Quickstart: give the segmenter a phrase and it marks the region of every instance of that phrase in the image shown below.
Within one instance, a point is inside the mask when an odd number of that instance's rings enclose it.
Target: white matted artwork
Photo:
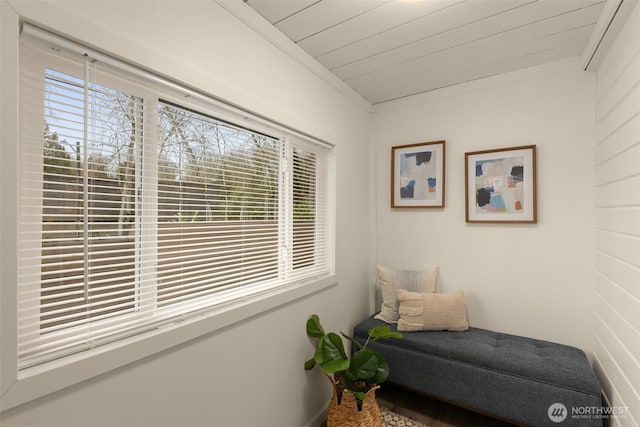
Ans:
[[[391,208],[444,208],[445,170],[445,141],[436,141],[392,147],[391,188]]]
[[[537,223],[536,158],[536,145],[525,146],[465,153],[466,222],[507,223]]]

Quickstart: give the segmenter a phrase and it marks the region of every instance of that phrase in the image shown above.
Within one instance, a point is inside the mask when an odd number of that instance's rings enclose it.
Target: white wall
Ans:
[[[437,263],[441,269],[439,291],[466,290],[472,325],[567,343],[592,352],[595,322],[595,365],[612,405],[628,405],[633,412],[622,425],[638,425],[638,363],[640,236],[638,189],[638,29],[640,25],[638,6],[598,74],[597,130],[594,125],[596,99],[594,75],[577,72],[577,61],[566,61],[508,74],[378,106],[374,121],[375,147],[369,151],[370,121],[365,104],[334,89],[213,2],[0,2],[2,20],[22,15],[35,22],[294,127],[337,144],[337,270],[341,285],[194,341],[0,414],[1,425],[60,426],[176,426],[224,425],[303,426],[325,408],[329,383],[318,373],[303,372],[302,363],[312,351],[302,328],[309,313],[317,312],[330,329],[347,329],[367,314],[372,258],[389,267],[416,268]],[[528,144],[538,145],[538,225],[469,225],[464,222],[464,152]],[[442,139],[447,141],[447,179],[446,208],[431,210],[393,210],[389,208],[390,146]],[[15,59],[3,51],[0,80]],[[16,107],[2,102],[3,114]],[[4,204],[2,215],[11,218]]]
[[[595,165],[595,328],[595,368],[601,380],[607,398],[613,407],[628,407],[624,417],[617,417],[612,425],[636,426],[640,425],[640,5],[637,4],[597,72],[597,101]]]
[[[594,75],[580,72],[577,60],[568,60],[465,84],[397,102],[379,105],[374,119],[377,160],[377,263],[393,268],[418,269],[427,265],[440,265],[438,290],[444,292],[461,289],[466,292],[470,325],[573,345],[590,352],[592,344],[591,330],[593,299],[593,211]],[[537,145],[538,177],[538,225],[489,224],[465,224],[464,152],[531,144]],[[390,209],[390,154],[391,146],[446,139],[446,207],[442,209]]]
[[[369,313],[367,296],[371,261],[369,213],[371,209],[366,154],[370,140],[370,116],[366,103],[333,88],[213,1],[179,2],[11,2],[1,1],[2,21],[10,22],[19,16],[200,89],[310,134],[336,144],[337,172],[337,272],[339,285],[141,361],[4,412],[0,416],[2,426],[232,426],[299,427],[315,420],[327,406],[330,386],[319,372],[308,373],[303,370],[303,362],[313,353],[303,326],[309,314],[318,313],[328,328],[346,330]],[[1,79],[9,87],[18,83],[5,81],[14,75],[15,58],[3,51]],[[15,111],[17,105],[8,105],[3,95],[3,111]],[[3,43],[14,43],[15,33],[7,36],[5,30]],[[16,129],[3,129],[10,134]]]

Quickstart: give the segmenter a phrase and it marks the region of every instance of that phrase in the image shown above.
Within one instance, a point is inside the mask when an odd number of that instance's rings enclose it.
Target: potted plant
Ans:
[[[374,393],[381,383],[385,381],[389,373],[389,367],[383,355],[379,352],[367,348],[369,343],[388,338],[402,338],[402,333],[391,330],[389,326],[378,326],[369,330],[367,340],[363,345],[351,337],[341,332],[342,336],[350,341],[357,349],[350,357],[346,354],[342,339],[338,334],[332,332],[326,333],[320,322],[319,317],[314,314],[307,320],[306,329],[308,337],[317,339],[316,349],[313,357],[305,362],[304,366],[305,370],[312,370],[317,364],[334,385],[334,395],[330,404],[327,423],[327,427],[342,425],[358,425],[369,426],[380,425],[380,411],[375,400]],[[371,420],[361,421],[368,416],[377,421],[372,424]],[[351,402],[355,403],[355,408],[349,412],[349,407],[354,406]],[[366,400],[372,400],[371,405],[367,405]]]

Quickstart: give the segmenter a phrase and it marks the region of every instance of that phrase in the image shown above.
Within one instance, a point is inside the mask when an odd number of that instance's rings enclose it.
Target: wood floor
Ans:
[[[443,402],[385,383],[376,393],[378,404],[398,413],[409,417],[430,427],[514,427],[511,424],[498,420]]]
[[[393,411],[412,418],[431,427],[465,427],[469,426],[478,427],[514,427],[509,423],[498,420],[434,399],[397,387],[387,383],[378,390],[377,394],[379,404],[385,406]]]

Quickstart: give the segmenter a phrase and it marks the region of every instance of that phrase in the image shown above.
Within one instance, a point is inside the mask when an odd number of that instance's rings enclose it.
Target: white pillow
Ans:
[[[468,329],[465,296],[463,291],[442,294],[409,292],[401,289],[398,293],[399,307],[399,318],[397,329],[404,332],[437,330],[464,331]]]
[[[432,266],[422,270],[414,271],[410,270],[404,271],[398,271],[377,265],[377,271],[378,281],[380,285],[382,300],[380,312],[374,317],[388,323],[397,323],[399,318],[398,307],[397,290],[402,289],[413,292],[423,293],[428,292],[435,293],[439,266]]]

